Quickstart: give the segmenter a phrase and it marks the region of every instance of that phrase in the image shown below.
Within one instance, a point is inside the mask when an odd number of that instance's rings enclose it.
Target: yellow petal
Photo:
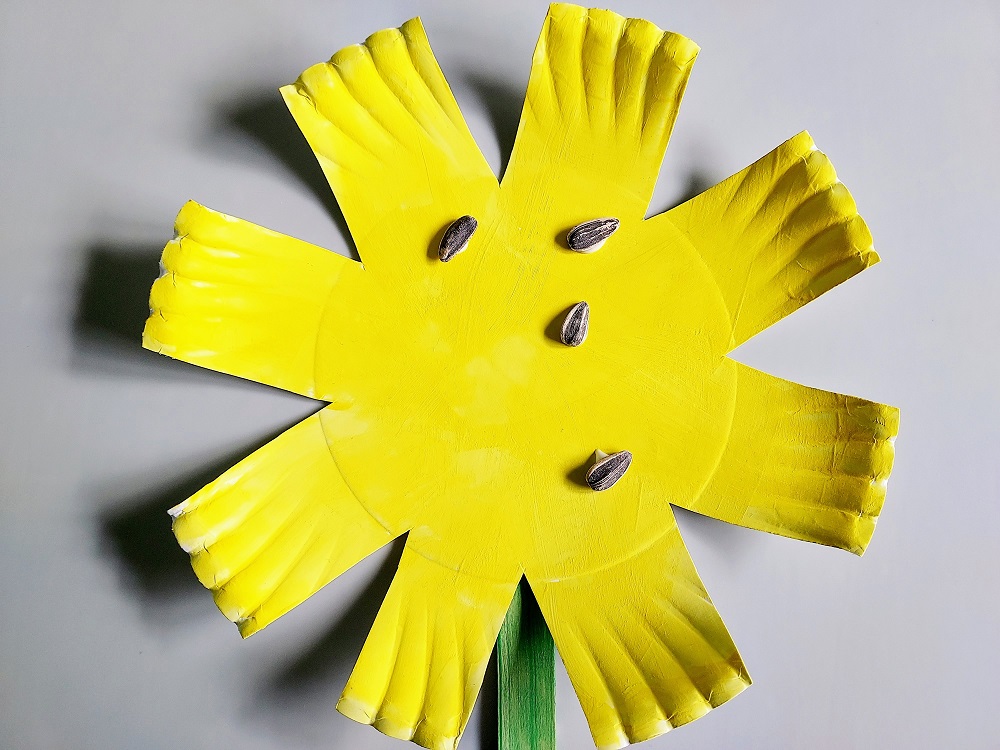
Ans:
[[[630,743],[644,741],[698,718],[742,691],[751,682],[737,650],[699,578],[674,524],[661,538],[629,560],[587,574],[559,580],[529,579],[586,715],[598,748],[620,748]]]
[[[330,453],[318,416],[313,415],[261,448],[173,510],[174,532],[182,546],[191,553],[193,566],[201,582],[212,590],[218,606],[246,637],[289,611],[370,553],[388,543],[403,530],[389,528],[371,515],[358,501],[342,477]]]
[[[625,18],[613,12],[558,3],[551,5],[534,53],[526,99],[511,160],[503,180],[503,195],[515,211],[524,211],[532,224],[541,225],[548,240],[584,221],[601,217],[637,220],[644,216],[688,77],[699,48],[688,38],[662,30],[646,20]]]
[[[802,132],[739,173],[650,222],[656,224],[672,223],[688,238],[710,268],[726,302],[732,320],[733,348],[813,299],[879,261],[867,226],[858,214],[855,202],[824,153],[817,150],[809,133]]]
[[[730,436],[718,467],[708,487],[694,501],[676,503],[686,508],[730,523],[841,548],[862,555],[870,540],[884,500],[894,455],[893,442],[898,430],[897,408],[792,383],[738,364],[736,404]]]
[[[281,89],[287,105],[317,157],[337,197],[366,268],[411,279],[424,273],[428,254],[436,251],[436,243],[449,223],[463,215],[482,216],[484,206],[497,195],[497,181],[473,139],[434,57],[419,19],[411,19],[399,29],[386,29],[370,36],[363,45],[353,45],[338,52],[330,61],[307,69],[295,84]]]
[[[180,360],[316,398],[333,400],[336,395],[317,385],[315,355],[324,312],[330,294],[337,282],[362,273],[359,263],[304,242],[189,202],[181,209],[176,222],[176,238],[166,245],[162,258],[163,275],[153,284],[150,301],[151,313],[143,334],[143,347]]]
[[[453,750],[467,724],[495,642],[518,580],[498,581],[472,576],[462,571],[449,569],[417,553],[408,541],[397,572],[337,708],[342,713],[359,722],[367,723],[393,738],[411,739],[420,746],[437,750]]]

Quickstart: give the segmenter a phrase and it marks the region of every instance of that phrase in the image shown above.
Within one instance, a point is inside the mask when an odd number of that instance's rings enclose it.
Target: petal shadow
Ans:
[[[149,313],[149,295],[152,284],[160,274],[159,264],[166,237],[162,242],[113,240],[94,241],[82,250],[83,268],[75,293],[77,302],[69,322],[71,345],[70,365],[73,370],[119,376],[192,381],[241,383],[245,388],[268,388],[177,361],[142,348],[142,332]]]
[[[141,606],[157,619],[162,619],[165,610],[180,598],[196,596],[209,600],[211,595],[199,583],[191,567],[189,556],[178,544],[172,532],[168,509],[183,501],[281,432],[275,432],[209,463],[203,467],[160,488],[136,493],[138,497],[119,502],[117,507],[104,510],[97,516],[97,533],[101,547],[118,570],[122,587],[139,601]],[[215,607],[205,606],[205,613],[216,614]]]
[[[499,706],[499,696],[497,648],[495,644],[487,668],[477,704],[474,711],[479,713],[478,722],[480,750],[498,750],[499,736],[498,738],[499,726],[498,716]]]
[[[262,702],[282,705],[299,703],[302,697],[321,691],[333,680],[338,680],[343,666],[353,664],[360,652],[398,567],[405,543],[404,536],[393,541],[389,546],[390,551],[375,575],[350,606],[343,610],[340,616],[322,636],[281,668],[264,686],[261,696]]]
[[[495,133],[500,152],[500,168],[498,177],[502,178],[510,159],[514,147],[524,101],[525,85],[504,80],[482,71],[470,71],[460,75],[460,80],[472,89],[486,110]]]
[[[273,88],[247,93],[222,105],[219,110],[217,129],[227,136],[234,132],[248,138],[257,145],[262,146],[322,204],[342,236],[353,259],[359,260],[360,256],[343,213],[315,155],[290,114],[279,92]]]
[[[689,170],[685,183],[680,195],[663,210],[668,211],[696,197],[719,182],[719,180],[712,177],[708,170],[696,167]]]

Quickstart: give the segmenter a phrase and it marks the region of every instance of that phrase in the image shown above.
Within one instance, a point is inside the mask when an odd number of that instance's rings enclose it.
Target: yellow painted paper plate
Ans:
[[[622,747],[698,718],[750,684],[747,672],[680,539],[671,504],[748,527],[863,553],[882,505],[898,421],[896,408],[793,384],[743,365],[726,356],[737,345],[878,260],[869,231],[828,159],[803,132],[732,177],[664,215],[643,219],[698,46],[682,36],[606,11],[559,4],[550,7],[534,54],[526,100],[510,164],[499,184],[472,138],[417,19],[376,34],[309,69],[281,92],[335,191],[361,255],[361,263],[190,202],[181,210],[153,292],[143,345],[168,356],[326,401],[329,405],[256,452],[173,510],[175,532],[219,606],[245,637],[266,626],[373,551],[407,533],[401,564],[338,706],[345,715],[429,748],[453,748],[466,725],[503,618],[521,576],[530,582],[600,747]],[[629,471],[608,491],[594,492],[583,479],[596,451],[632,453]],[[573,252],[564,238],[574,226],[603,216],[619,219],[619,228],[596,253]],[[446,227],[467,214],[479,223],[465,251],[443,264],[436,250]],[[583,300],[590,306],[588,337],[581,346],[564,346],[557,332],[568,309]]]

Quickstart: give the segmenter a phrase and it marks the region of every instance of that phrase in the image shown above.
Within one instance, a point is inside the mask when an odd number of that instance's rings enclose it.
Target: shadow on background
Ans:
[[[461,75],[461,80],[470,86],[485,108],[495,132],[500,152],[500,177],[502,178],[512,154],[524,101],[524,88],[509,82],[493,77],[480,71],[473,71]]]
[[[141,348],[141,339],[144,323],[149,313],[149,294],[152,283],[159,275],[159,260],[164,244],[141,243],[131,246],[125,243],[97,242],[85,248],[83,274],[78,293],[78,301],[72,325],[72,338],[75,363],[87,369],[120,370],[130,365],[158,366],[164,358]]]
[[[98,243],[85,250],[86,266],[73,329],[81,336],[100,336],[117,339],[133,349],[138,348],[144,324],[149,312],[149,294],[151,285],[159,275],[159,261],[164,243],[129,246],[122,244]]]
[[[173,535],[168,510],[189,497],[244,458],[280,434],[283,430],[269,435],[206,465],[202,468],[157,490],[137,492],[138,497],[128,498],[121,502],[126,507],[106,510],[98,518],[100,540],[119,570],[122,586],[151,608],[157,609],[157,605],[191,594],[203,595],[205,591],[194,575],[187,553],[182,550]]]
[[[318,692],[325,692],[330,683],[340,680],[344,666],[352,666],[358,657],[397,569],[405,543],[405,535],[390,543],[390,551],[375,575],[350,606],[343,610],[339,618],[318,640],[281,668],[273,678],[265,684],[261,696],[262,701],[280,706],[299,703],[302,698]]]
[[[497,648],[495,643],[488,663],[479,697],[475,709],[479,714],[480,750],[498,750],[499,732],[498,712],[499,708],[499,698]]]
[[[142,348],[142,332],[149,313],[149,295],[152,284],[159,275],[159,262],[166,240],[157,243],[113,241],[94,242],[84,248],[82,276],[77,291],[77,303],[71,323],[72,365],[78,371],[133,377],[164,379],[206,379],[216,382],[227,376],[177,361]],[[251,384],[254,388],[267,387]]]
[[[222,106],[218,114],[218,129],[227,134],[236,133],[249,138],[256,145],[261,146],[303,185],[307,188],[324,207],[342,236],[353,258],[359,260],[360,256],[342,211],[316,157],[298,127],[277,90],[267,89],[248,93]]]
[[[668,211],[682,204],[695,197],[716,184],[718,180],[713,178],[707,170],[693,168],[688,174],[680,196],[664,208],[663,212]]]

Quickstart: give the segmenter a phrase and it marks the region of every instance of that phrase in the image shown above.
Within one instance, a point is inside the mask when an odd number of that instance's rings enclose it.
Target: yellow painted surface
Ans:
[[[345,715],[429,748],[454,748],[467,721],[506,608],[522,574],[533,587],[600,747],[621,747],[697,718],[749,685],[748,674],[679,537],[671,503],[738,524],[862,553],[883,502],[898,419],[895,408],[795,385],[739,364],[726,356],[738,344],[879,259],[853,201],[807,133],[796,136],[742,172],[665,215],[643,219],[697,46],[648,22],[569,5],[553,5],[542,27],[512,161],[499,185],[464,123],[418,20],[379,33],[311,68],[281,93],[327,174],[359,249],[361,263],[191,203],[182,208],[153,296],[143,345],[172,357],[327,401],[330,405],[252,455],[174,510],[175,532],[224,613],[248,635],[273,621],[375,549],[408,531],[401,566],[338,706]],[[595,494],[582,479],[597,450],[633,452],[633,465],[613,489]],[[564,247],[565,232],[580,222],[610,215],[622,226],[597,253],[582,255]],[[467,213],[480,222],[467,250],[446,264],[437,260],[437,243],[449,223]],[[582,347],[568,348],[557,341],[563,312],[582,299],[591,305],[590,334]]]

